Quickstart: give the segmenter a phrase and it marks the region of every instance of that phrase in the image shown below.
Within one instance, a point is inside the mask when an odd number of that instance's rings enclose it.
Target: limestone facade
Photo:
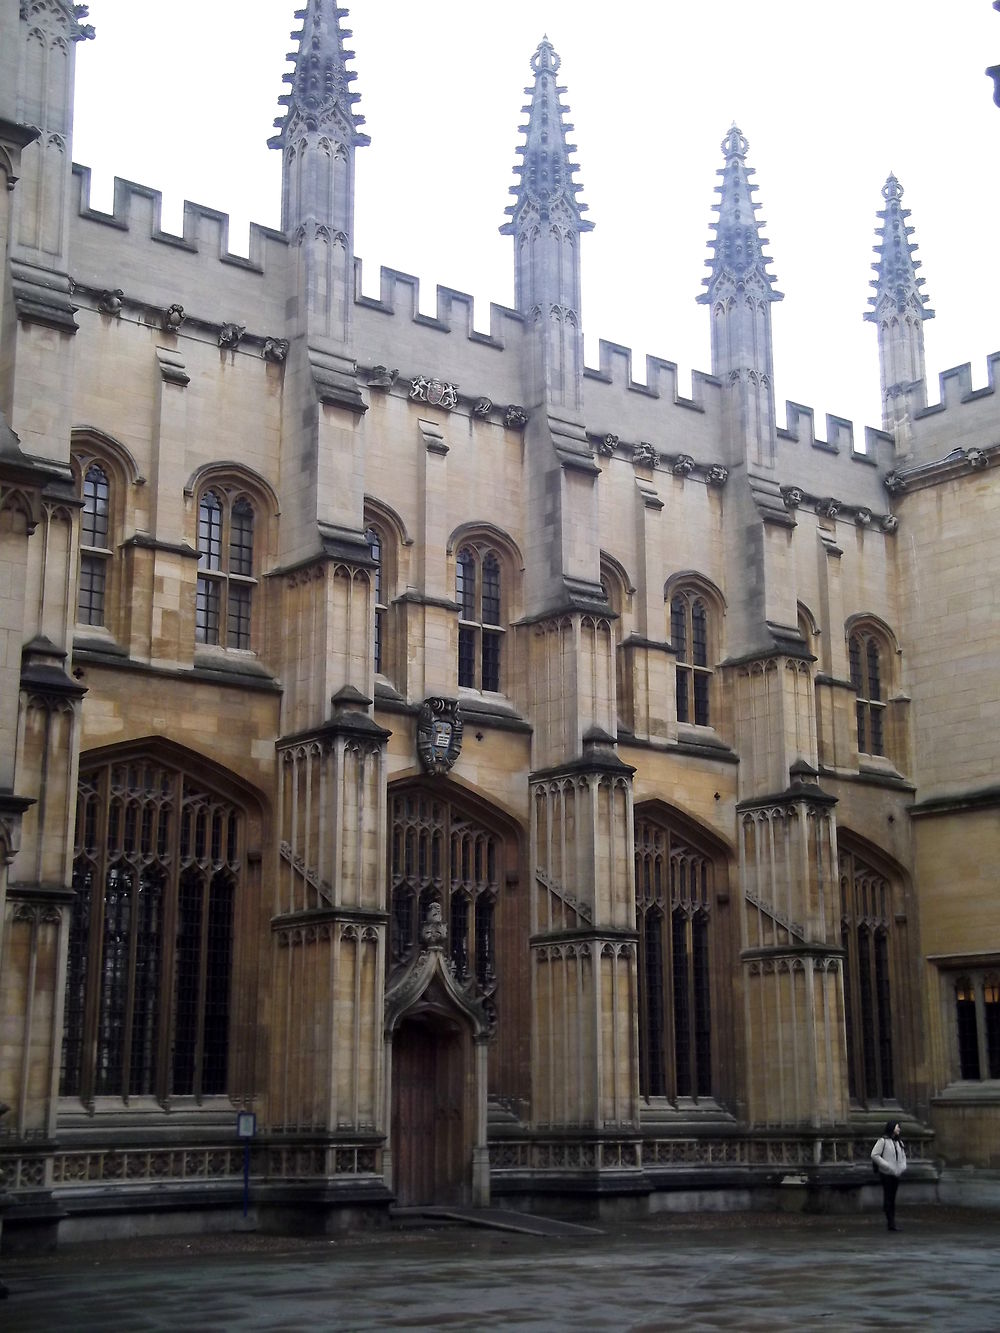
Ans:
[[[253,1202],[262,1217],[299,1208],[346,1217],[390,1203],[473,1202],[561,1195],[661,1207],[679,1192],[774,1191],[789,1177],[817,1192],[866,1184],[873,1125],[903,1119],[917,1176],[932,1184],[940,1164],[1000,1167],[1000,917],[993,869],[1000,858],[1000,463],[993,357],[986,389],[973,389],[968,366],[945,373],[930,404],[923,362],[923,299],[898,180],[885,183],[873,311],[883,382],[884,422],[856,440],[851,425],[789,403],[780,427],[774,400],[769,306],[779,298],[759,234],[748,142],[735,126],[726,134],[707,305],[714,363],[681,398],[674,365],[650,357],[640,383],[626,348],[602,342],[597,368],[583,361],[580,238],[589,228],[566,138],[559,56],[546,39],[532,56],[528,126],[506,231],[514,241],[517,309],[491,307],[488,335],[475,330],[471,297],[441,287],[435,318],[419,314],[415,278],[384,269],[379,299],[362,297],[353,234],[355,154],[365,146],[341,9],[308,0],[275,146],[285,161],[282,231],[253,228],[248,259],[227,253],[225,216],[188,204],[182,237],[162,232],[156,191],[119,180],[112,215],[90,207],[88,171],[71,160],[73,60],[86,14],[61,0],[0,1],[0,241],[4,254],[0,371],[0,1029],[0,1169],[5,1187],[62,1231],[107,1212],[235,1208],[244,1172],[236,1112],[254,1113]]]

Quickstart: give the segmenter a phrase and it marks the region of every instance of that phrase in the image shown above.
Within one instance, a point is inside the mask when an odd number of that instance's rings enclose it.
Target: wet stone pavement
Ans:
[[[514,1331],[737,1330],[956,1330],[993,1333],[1000,1329],[1000,1214],[948,1208],[900,1209],[901,1232],[888,1234],[880,1215],[814,1216],[782,1214],[664,1215],[642,1223],[602,1224],[602,1234],[551,1239],[458,1226],[307,1239],[242,1235],[117,1242],[71,1247],[40,1257],[10,1256],[1,1266],[11,1294],[0,1306],[0,1328],[25,1333],[55,1330],[137,1333],[141,1330],[506,1330]]]

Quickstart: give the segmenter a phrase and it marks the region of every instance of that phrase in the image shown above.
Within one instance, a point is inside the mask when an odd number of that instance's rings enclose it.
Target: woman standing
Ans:
[[[898,1231],[895,1221],[895,1202],[900,1180],[907,1167],[906,1153],[902,1142],[899,1122],[888,1120],[883,1135],[878,1139],[871,1152],[871,1158],[875,1168],[881,1179],[883,1194],[883,1207],[889,1231]]]

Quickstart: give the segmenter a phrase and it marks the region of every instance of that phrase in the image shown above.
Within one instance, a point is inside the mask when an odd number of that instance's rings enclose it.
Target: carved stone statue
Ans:
[[[103,291],[97,301],[97,307],[100,313],[111,316],[120,316],[124,303],[123,299],[124,295],[122,288]]]
[[[247,326],[245,322],[226,322],[221,325],[218,337],[219,347],[226,349],[235,349],[241,342],[246,332]]]
[[[432,901],[428,908],[426,919],[421,931],[421,940],[425,947],[432,948],[440,948],[445,944],[447,937],[447,928],[443,920],[441,904]]]
[[[268,337],[264,342],[261,354],[264,360],[272,363],[281,364],[286,360],[290,345],[288,339]]]

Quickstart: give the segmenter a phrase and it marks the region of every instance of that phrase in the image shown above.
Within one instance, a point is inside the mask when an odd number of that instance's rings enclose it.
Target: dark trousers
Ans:
[[[886,1216],[887,1224],[890,1229],[895,1228],[895,1212],[896,1196],[899,1186],[899,1178],[883,1173],[881,1180],[883,1195],[883,1210]]]

